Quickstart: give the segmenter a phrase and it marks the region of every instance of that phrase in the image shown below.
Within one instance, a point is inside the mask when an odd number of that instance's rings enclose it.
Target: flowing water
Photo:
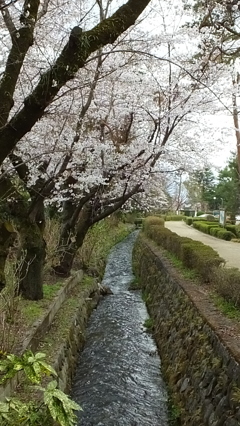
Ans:
[[[160,362],[153,339],[146,331],[143,324],[148,317],[147,312],[139,291],[129,291],[128,287],[134,278],[131,263],[132,250],[137,234],[137,230],[114,247],[110,254],[102,284],[110,287],[114,294],[103,298],[98,307],[92,314],[87,331],[87,339],[85,347],[80,356],[73,385],[72,392],[73,399],[81,405],[83,411],[79,413],[79,426],[167,426],[167,395],[160,371]]]

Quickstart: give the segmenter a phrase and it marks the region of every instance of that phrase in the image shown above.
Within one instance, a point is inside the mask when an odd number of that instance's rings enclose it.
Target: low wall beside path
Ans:
[[[182,279],[164,256],[161,250],[140,234],[135,246],[133,256],[134,270],[139,279],[147,304],[149,312],[154,321],[154,336],[157,343],[162,361],[162,367],[175,410],[180,425],[209,426],[236,426],[240,424],[240,326],[238,336],[232,326],[233,322],[223,316],[212,303],[204,289],[189,281]]]

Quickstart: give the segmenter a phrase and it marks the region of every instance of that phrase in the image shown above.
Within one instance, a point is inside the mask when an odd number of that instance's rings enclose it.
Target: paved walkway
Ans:
[[[225,241],[203,233],[189,226],[183,221],[166,221],[164,226],[177,234],[181,236],[188,237],[194,240],[200,241],[205,244],[210,246],[217,251],[222,258],[226,260],[226,267],[235,267],[240,269],[240,243],[236,243],[229,241]]]

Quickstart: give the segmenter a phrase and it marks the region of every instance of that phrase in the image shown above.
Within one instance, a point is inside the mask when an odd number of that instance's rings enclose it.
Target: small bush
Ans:
[[[235,306],[240,307],[240,271],[236,268],[218,268],[213,271],[212,277],[212,281],[215,286],[217,293],[222,296],[225,300],[233,302]]]
[[[191,217],[186,217],[185,220],[186,224],[190,226],[190,224],[191,226],[193,222],[193,218]]]
[[[218,227],[214,227],[210,229],[210,235],[215,236],[213,237],[217,237],[217,234],[219,230],[222,230],[222,228]]]
[[[239,225],[235,225],[235,229],[236,235],[239,239],[240,237],[240,223]]]
[[[155,225],[159,226],[164,227],[164,219],[160,217],[154,216],[147,216],[143,221],[143,230],[147,232],[149,228]]]
[[[225,227],[226,230],[233,233],[236,237],[237,235],[237,233],[236,226],[234,225],[227,224]]]
[[[229,241],[233,238],[236,237],[234,236],[236,235],[231,232],[227,231],[223,229],[221,229],[217,231],[217,238],[223,239],[224,240]]]
[[[173,233],[168,229],[162,226],[157,225],[153,225],[145,228],[144,227],[144,232],[146,236],[154,241],[159,245],[167,249],[167,248],[169,245],[168,241],[170,237]]]
[[[185,242],[182,246],[181,251],[181,259],[184,265],[188,268],[197,270],[203,282],[210,282],[213,269],[219,266],[223,263],[223,260],[214,249],[200,242],[194,241],[189,243]]]

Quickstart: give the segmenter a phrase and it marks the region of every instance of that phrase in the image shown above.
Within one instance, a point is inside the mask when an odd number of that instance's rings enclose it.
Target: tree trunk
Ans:
[[[44,240],[42,231],[37,224],[27,220],[20,223],[20,230],[19,228],[21,243],[21,253],[23,254],[23,258],[19,260],[20,264],[20,269],[19,292],[24,298],[31,300],[38,300],[43,298],[43,269],[46,252],[45,248],[46,244]]]
[[[43,298],[43,270],[46,253],[46,244],[43,235],[45,227],[45,217],[43,200],[39,202],[34,212],[26,212],[26,216],[19,222],[19,229],[21,244],[21,252],[24,256],[20,261],[20,269],[19,292],[24,298],[31,300],[38,300]]]
[[[71,220],[73,216],[77,206],[70,201],[66,201],[63,205],[62,224],[61,228],[61,232],[58,244],[58,252],[61,258],[61,253],[64,253],[68,247],[70,243],[71,234],[73,234],[73,227],[75,227],[75,223],[71,223],[73,222]]]
[[[13,243],[16,235],[13,228],[11,224],[7,222],[1,222],[0,225],[0,292],[4,288],[6,283],[5,276],[5,266],[9,251],[9,249]]]
[[[237,161],[238,177],[240,181],[240,131],[238,114],[239,114],[237,102],[237,98],[236,91],[238,87],[240,80],[240,75],[238,72],[237,74],[236,80],[237,81],[233,80],[233,89],[234,89],[232,97],[233,113],[233,119],[234,123],[236,140],[237,152]]]
[[[85,204],[80,213],[79,218],[77,223],[76,232],[75,236],[69,239],[68,243],[60,253],[60,261],[58,265],[53,268],[56,274],[60,276],[67,277],[69,276],[72,268],[74,259],[78,250],[82,245],[85,237],[88,231],[92,224],[92,206]]]

